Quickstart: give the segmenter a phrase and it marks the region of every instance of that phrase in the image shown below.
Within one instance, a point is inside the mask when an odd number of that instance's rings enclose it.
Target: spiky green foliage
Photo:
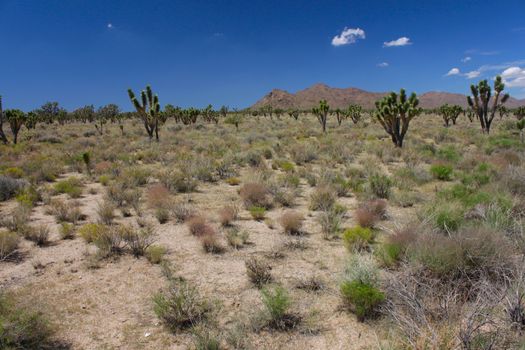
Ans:
[[[337,120],[339,126],[341,125],[343,120],[344,120],[346,116],[344,112],[340,109],[338,108],[333,111],[332,110],[332,114],[336,116],[336,120]]]
[[[108,104],[108,105],[100,107],[96,113],[94,117],[95,125],[100,134],[103,134],[103,129],[104,125],[111,121],[114,122],[117,118],[120,112],[119,107],[114,104]]]
[[[138,114],[142,120],[150,140],[153,138],[153,134],[155,134],[156,140],[159,141],[159,127],[165,120],[161,114],[160,109],[159,99],[157,94],[154,95],[150,86],[148,85],[145,90],[141,90],[141,101],[138,100],[132,90],[128,88],[128,95]]]
[[[206,108],[202,110],[202,115],[203,119],[207,122],[213,122],[216,124],[218,124],[219,120],[219,113],[213,110],[213,108],[211,104],[209,104]]]
[[[243,117],[241,113],[238,112],[230,114],[227,118],[226,117],[225,123],[230,124],[235,126],[237,131],[238,131],[239,127],[243,120]]]
[[[525,106],[523,106],[516,108],[513,112],[513,113],[517,120],[521,120],[525,118]]]
[[[360,121],[362,117],[363,109],[361,106],[357,105],[350,105],[346,111],[347,116],[351,119],[354,124],[356,124]]]
[[[404,138],[408,130],[409,125],[413,118],[419,115],[422,111],[422,109],[418,107],[419,101],[416,94],[412,93],[408,99],[404,89],[401,89],[399,95],[393,92],[376,102],[376,108],[375,117],[385,130],[391,137],[392,141],[396,147],[402,147]]]
[[[326,100],[321,100],[318,107],[314,107],[312,110],[313,113],[317,118],[322,127],[323,133],[327,132],[326,131],[326,127],[329,109],[329,106]]]
[[[462,107],[458,105],[451,105],[445,104],[439,108],[439,113],[442,117],[444,121],[445,125],[445,127],[449,127],[451,120],[453,125],[455,125],[458,117],[463,111]]]
[[[502,80],[501,76],[497,76],[494,82],[494,89],[495,95],[492,97],[492,90],[487,80],[480,81],[477,86],[475,85],[470,85],[472,96],[468,96],[467,99],[468,104],[479,120],[481,125],[482,131],[487,134],[490,133],[490,129],[496,113],[509,98],[508,94],[502,94],[505,86]],[[492,98],[492,105],[490,105],[491,99]]]
[[[287,112],[289,116],[295,120],[298,120],[300,112],[298,112],[300,111],[296,109],[292,109]]]
[[[94,106],[92,105],[87,105],[85,106],[77,109],[72,112],[73,118],[74,120],[83,122],[85,123],[90,122],[90,123],[94,121],[95,119],[95,113]]]
[[[5,114],[7,122],[8,122],[13,135],[13,140],[14,144],[17,144],[19,131],[24,124],[26,120],[27,116],[26,115],[23,111],[16,109],[6,110]]]

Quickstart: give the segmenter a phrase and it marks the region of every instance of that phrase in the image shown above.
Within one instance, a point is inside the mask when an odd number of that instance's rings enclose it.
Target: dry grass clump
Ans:
[[[67,222],[75,224],[84,217],[79,208],[79,203],[75,202],[71,203],[72,202],[67,203],[59,199],[52,199],[49,205],[49,211],[56,219],[59,223],[63,222]]]
[[[286,211],[281,217],[279,221],[285,232],[285,233],[293,235],[297,235],[303,233],[301,231],[304,219],[304,217],[301,213],[294,211]]]
[[[261,207],[267,209],[271,207],[272,202],[270,197],[270,193],[268,189],[264,184],[251,182],[253,183],[247,183],[242,186],[239,192],[240,196],[243,201],[244,205],[248,208],[253,207]]]
[[[44,246],[49,244],[49,240],[50,230],[48,226],[42,225],[37,226],[39,227],[29,227],[29,229],[25,230],[24,235],[23,233],[25,239],[32,241],[37,245],[40,246]]]
[[[362,227],[372,228],[376,225],[377,221],[381,220],[386,218],[386,213],[387,201],[380,199],[370,200],[366,202],[354,211],[354,217],[358,225]]]
[[[218,211],[219,219],[220,224],[223,226],[231,226],[232,222],[236,220],[238,215],[238,207],[235,205],[231,204],[225,206]]]
[[[171,211],[176,220],[180,223],[185,222],[195,216],[196,216],[196,211],[194,207],[189,203],[181,201],[176,203],[172,205]]]
[[[220,243],[218,232],[209,225],[205,233],[199,237],[202,245],[205,252],[210,253],[219,254],[225,251],[225,247]]]
[[[8,231],[2,230],[0,233],[0,261],[8,260],[14,256],[18,248],[19,242],[20,241],[19,237],[16,233]]]
[[[226,234],[226,238],[228,242],[229,245],[236,249],[242,248],[244,246],[248,243],[249,239],[249,235],[248,231],[244,230],[240,230],[234,227],[230,229],[229,229]]]
[[[336,203],[337,195],[335,191],[329,187],[325,186],[316,187],[315,191],[311,194],[310,198],[310,202],[309,209],[316,211],[316,210],[327,211],[331,209]]]
[[[210,232],[214,231],[214,230],[207,222],[206,218],[200,215],[196,215],[192,217],[185,223],[188,227],[190,233],[195,236],[202,236],[207,234]]]
[[[18,194],[27,184],[25,181],[13,178],[8,176],[0,175],[0,202],[5,201],[12,198]]]
[[[264,261],[255,257],[253,257],[245,261],[246,269],[248,277],[253,284],[260,289],[264,285],[271,282],[273,278],[271,274],[271,269],[272,269],[270,265]]]
[[[115,205],[109,199],[105,199],[105,200],[99,203],[98,202],[97,212],[99,219],[100,222],[107,225],[111,225],[116,215],[115,214]]]

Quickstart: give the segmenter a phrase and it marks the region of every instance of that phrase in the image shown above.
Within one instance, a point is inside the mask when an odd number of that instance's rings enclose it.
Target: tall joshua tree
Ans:
[[[508,94],[502,94],[504,87],[501,76],[497,76],[494,82],[494,90],[496,95],[492,96],[492,90],[487,80],[480,81],[477,86],[475,85],[470,85],[472,96],[468,96],[467,99],[468,104],[479,120],[481,125],[482,131],[487,134],[490,133],[490,128],[496,114],[496,113],[509,98]],[[490,107],[491,98],[492,97],[492,104]]]
[[[314,107],[312,110],[313,114],[316,115],[317,118],[322,127],[323,133],[327,132],[326,131],[326,127],[329,110],[329,106],[326,100],[321,100],[319,103],[319,107]]]
[[[453,125],[455,125],[458,117],[463,111],[463,109],[458,105],[451,105],[445,104],[439,108],[438,113],[441,114],[445,124],[445,127],[449,127],[451,120]]]
[[[138,101],[134,93],[131,89],[128,89],[128,95],[138,114],[142,120],[151,142],[154,133],[158,143],[159,139],[159,134],[158,132],[159,126],[162,122],[162,118],[160,110],[160,106],[159,102],[158,95],[154,95],[150,86],[148,85],[145,90],[141,90],[141,102]]]
[[[6,118],[10,126],[13,136],[13,140],[14,144],[17,144],[18,139],[18,135],[20,130],[24,124],[26,120],[26,115],[23,111],[16,109],[10,109],[12,110],[8,110],[4,113],[6,114]]]
[[[408,99],[404,89],[400,89],[399,95],[393,92],[376,102],[376,108],[375,117],[385,130],[391,137],[392,141],[396,147],[402,147],[404,138],[409,128],[409,124],[413,118],[421,114],[422,109],[418,107],[419,101],[415,93],[412,93]]]
[[[8,140],[3,130],[4,116],[2,106],[2,97],[0,94],[0,141],[7,145],[8,141]]]
[[[362,117],[363,109],[360,105],[350,105],[346,111],[345,112],[352,120],[353,123],[356,124],[360,121]]]

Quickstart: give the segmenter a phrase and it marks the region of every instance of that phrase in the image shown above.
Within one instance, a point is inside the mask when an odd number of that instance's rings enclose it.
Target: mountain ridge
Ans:
[[[293,93],[277,88],[273,89],[267,94],[250,107],[254,110],[268,105],[274,108],[288,109],[295,108],[306,110],[318,105],[319,100],[326,99],[331,108],[345,108],[351,104],[357,104],[366,109],[373,109],[375,101],[388,94],[387,92],[372,92],[354,87],[341,88],[331,87],[323,83],[316,83],[311,86]],[[418,95],[421,107],[430,109],[438,107],[446,103],[459,105],[463,107],[467,107],[467,95],[442,91],[430,91]],[[510,97],[505,106],[509,108],[514,108],[525,105],[525,99],[518,99]]]

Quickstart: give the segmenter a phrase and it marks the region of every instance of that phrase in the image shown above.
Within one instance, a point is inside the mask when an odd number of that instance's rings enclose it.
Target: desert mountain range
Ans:
[[[321,83],[315,84],[308,88],[299,91],[294,94],[280,89],[274,89],[261,99],[254,104],[251,108],[256,109],[268,105],[274,108],[288,109],[292,108],[305,109],[309,109],[318,105],[320,99],[326,99],[331,108],[345,108],[352,104],[357,104],[367,109],[374,108],[375,101],[386,95],[386,92],[371,92],[356,88],[333,88]],[[424,108],[436,108],[446,103],[460,105],[467,108],[467,102],[466,95],[456,93],[440,92],[432,91],[419,95],[420,106]],[[519,100],[512,97],[506,102],[505,106],[509,108],[515,108],[519,106],[525,105],[525,99]]]

